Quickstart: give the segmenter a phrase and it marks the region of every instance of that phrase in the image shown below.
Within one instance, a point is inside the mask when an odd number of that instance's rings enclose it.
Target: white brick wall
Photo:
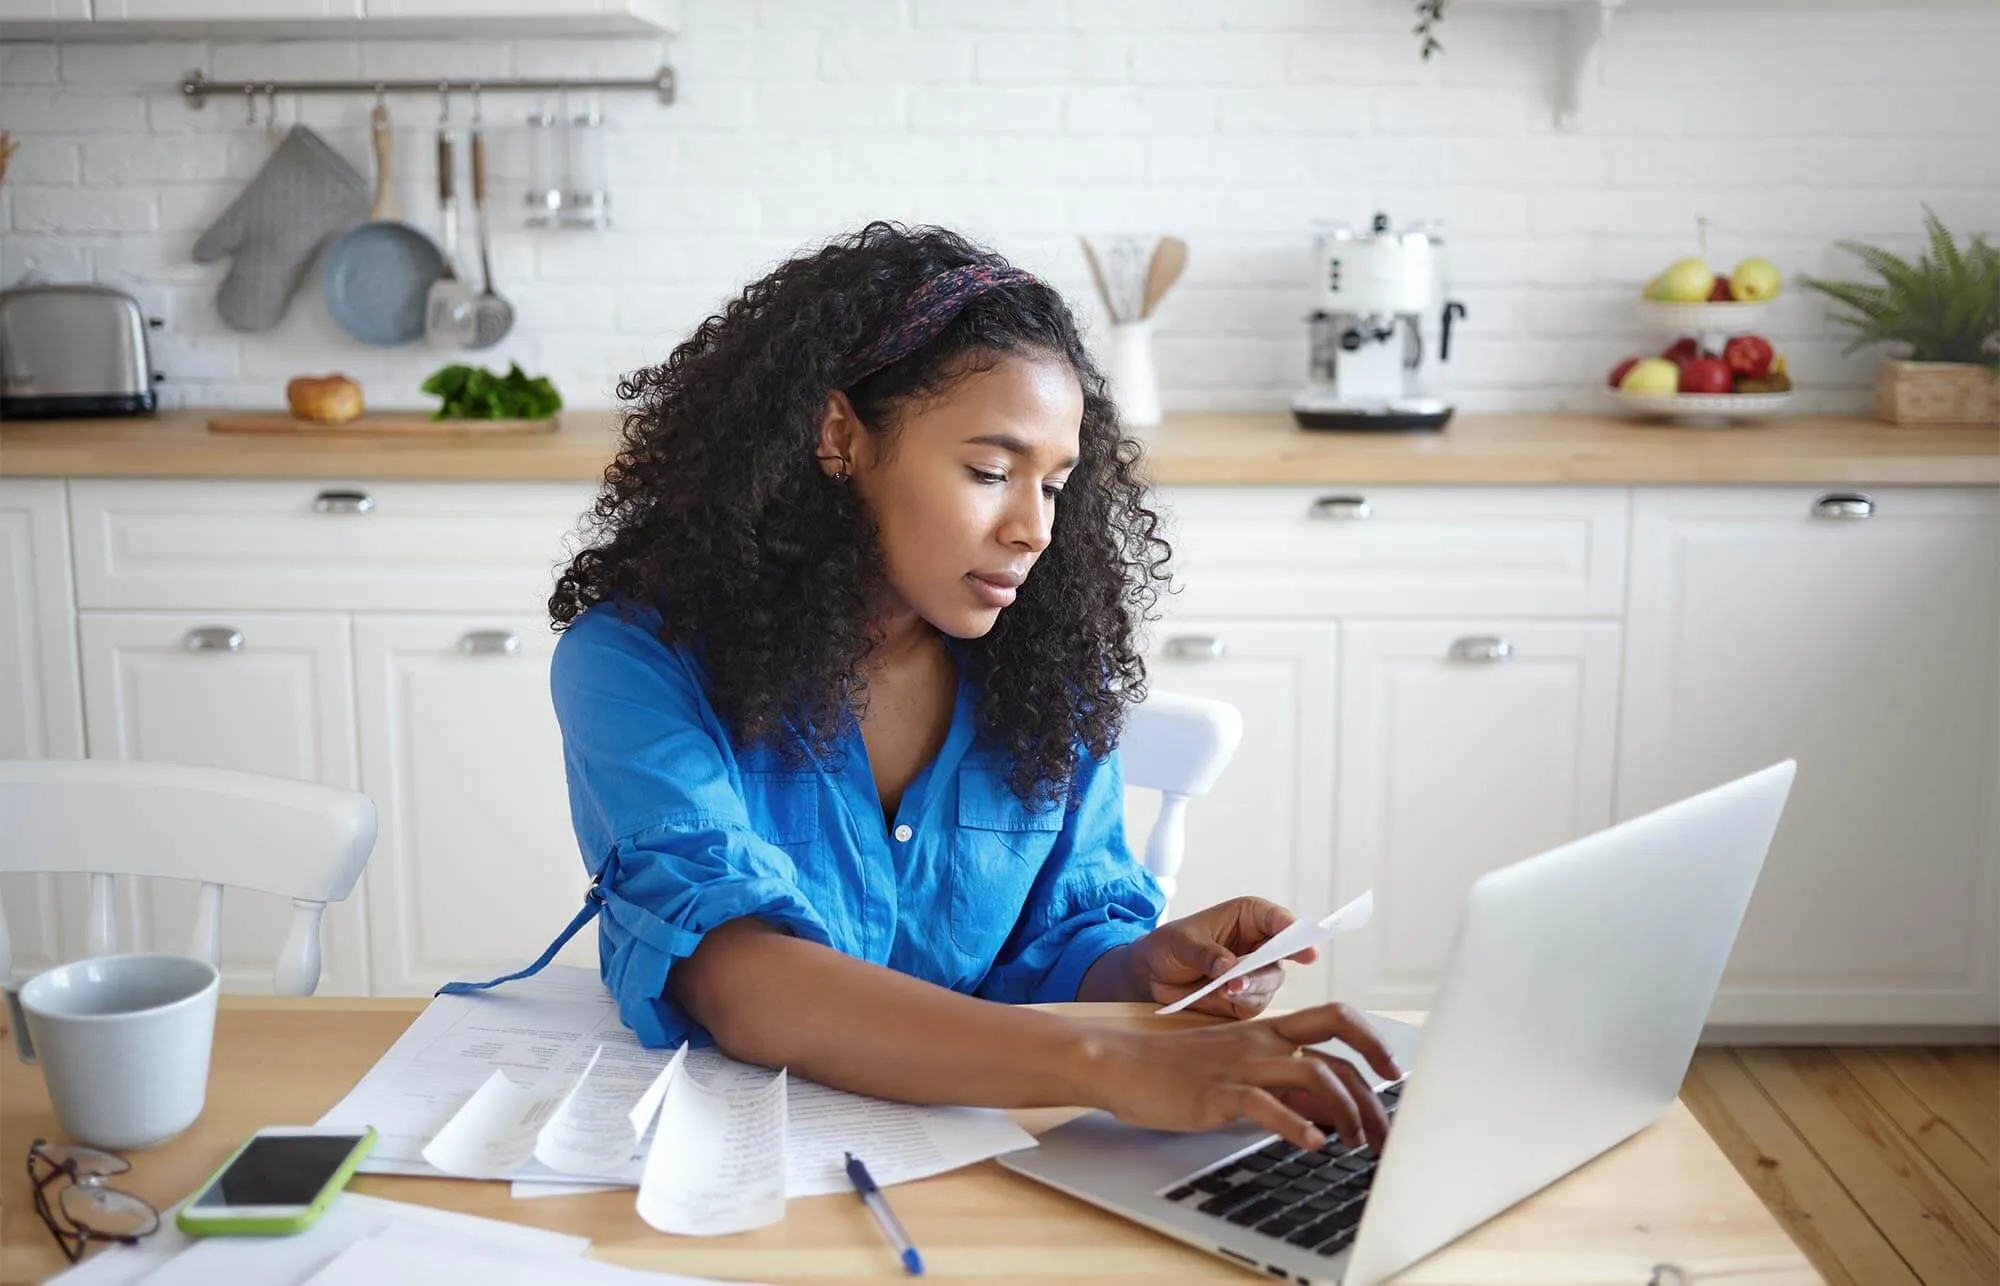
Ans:
[[[0,45],[0,123],[23,144],[0,191],[0,283],[28,271],[121,284],[168,324],[154,341],[170,404],[275,404],[290,373],[341,369],[363,380],[374,405],[420,404],[423,375],[459,353],[361,347],[333,328],[310,281],[274,333],[243,337],[222,326],[212,302],[222,268],[191,263],[191,244],[269,155],[271,138],[235,104],[190,111],[174,86],[193,67],[218,78],[643,74],[667,56],[680,74],[681,102],[664,111],[640,95],[607,97],[615,228],[604,233],[532,232],[520,227],[526,99],[490,96],[498,285],[520,312],[514,336],[475,360],[546,370],[576,406],[607,405],[620,372],[654,360],[730,293],[786,254],[873,215],[960,225],[1061,285],[1094,325],[1099,312],[1074,238],[1086,230],[1175,231],[1192,241],[1190,272],[1161,315],[1160,362],[1169,407],[1279,407],[1302,377],[1308,221],[1389,212],[1446,219],[1454,291],[1470,305],[1453,381],[1463,404],[1476,410],[1597,405],[1600,376],[1619,355],[1653,346],[1631,319],[1638,283],[1693,247],[1695,216],[1709,216],[1717,266],[1762,253],[1787,271],[1850,272],[1834,238],[1912,245],[1925,201],[1957,228],[1999,233],[2000,7],[1926,11],[1907,4],[1740,13],[1668,7],[1618,18],[1581,128],[1559,133],[1551,121],[1562,29],[1555,15],[1465,4],[1449,11],[1441,59],[1419,62],[1404,0],[684,0],[685,28],[672,39]],[[1874,355],[1845,355],[1819,301],[1789,292],[1771,329],[1816,408],[1865,405]],[[429,137],[434,99],[399,98],[395,178],[412,221],[435,232]],[[281,121],[310,123],[365,169],[367,98],[280,100]]]

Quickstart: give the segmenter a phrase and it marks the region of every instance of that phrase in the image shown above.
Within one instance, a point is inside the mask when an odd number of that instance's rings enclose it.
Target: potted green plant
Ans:
[[[1927,250],[1913,262],[1880,248],[1848,241],[1835,244],[1861,259],[1880,281],[1864,282],[1800,278],[1803,284],[1852,310],[1832,317],[1856,333],[1848,352],[1872,343],[1892,344],[1897,350],[1878,365],[1876,414],[1894,423],[2000,423],[2000,251],[1979,233],[1963,244],[1926,208]]]

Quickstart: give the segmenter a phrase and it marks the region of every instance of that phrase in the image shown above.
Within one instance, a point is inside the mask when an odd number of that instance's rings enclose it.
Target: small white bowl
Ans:
[[[1689,425],[1725,425],[1735,421],[1759,418],[1781,412],[1794,400],[1795,392],[1710,394],[1658,394],[1614,390],[1614,402],[1623,413],[1639,418],[1662,418]]]

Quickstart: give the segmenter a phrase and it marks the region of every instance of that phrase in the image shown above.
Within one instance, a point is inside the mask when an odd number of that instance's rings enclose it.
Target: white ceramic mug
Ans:
[[[21,1059],[41,1065],[58,1122],[69,1140],[114,1151],[148,1147],[178,1135],[198,1118],[204,1105],[219,990],[218,970],[200,959],[164,954],[98,956],[51,968],[6,994]]]

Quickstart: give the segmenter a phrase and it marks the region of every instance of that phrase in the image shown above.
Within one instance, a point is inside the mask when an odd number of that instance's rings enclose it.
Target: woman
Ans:
[[[886,1099],[995,1106],[1090,1105],[1140,1125],[1194,1131],[1248,1119],[1304,1147],[1322,1146],[1327,1125],[1351,1144],[1381,1142],[1387,1121],[1359,1071],[1302,1047],[1341,1037],[1385,1077],[1399,1074],[1367,1024],[1343,1005],[1256,1020],[1281,982],[1277,965],[1232,984],[1199,1007],[1242,1022],[1169,1033],[1129,1033],[1017,1007],[1023,1001],[1179,999],[1292,922],[1281,907],[1244,897],[1160,926],[1161,895],[1125,844],[1116,742],[1125,706],[1144,690],[1133,630],[1153,601],[1167,553],[1097,371],[1056,291],[949,232],[878,223],[779,267],[705,322],[659,366],[626,377],[624,439],[595,510],[595,536],[560,578],[550,608],[563,633],[552,668],[575,826],[599,905],[602,971],[626,1021],[648,1046],[710,1036],[731,1055]]]

